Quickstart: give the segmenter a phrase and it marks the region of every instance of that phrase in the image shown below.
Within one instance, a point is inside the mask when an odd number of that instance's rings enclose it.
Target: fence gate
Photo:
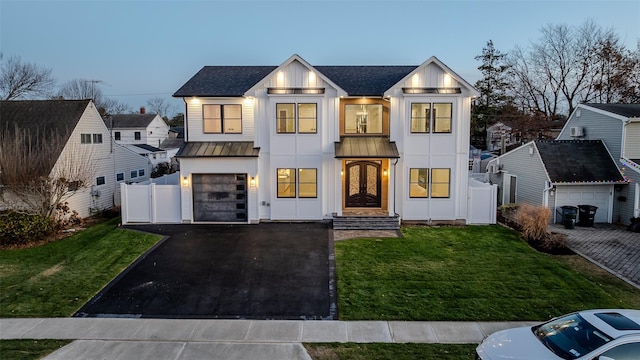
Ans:
[[[121,204],[122,224],[135,223],[181,223],[181,210],[180,185],[157,185],[153,183],[148,185],[130,184],[121,184]]]

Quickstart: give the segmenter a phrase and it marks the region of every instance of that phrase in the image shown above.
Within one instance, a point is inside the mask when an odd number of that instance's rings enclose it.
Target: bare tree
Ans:
[[[73,79],[62,85],[58,91],[57,97],[69,100],[92,99],[101,115],[105,117],[111,114],[123,113],[129,111],[129,106],[104,96],[103,92],[99,85],[103,82],[99,80]]]
[[[602,72],[611,71],[614,66],[613,73],[626,72],[622,66],[625,61],[611,62],[611,56],[606,55],[608,44],[617,46],[619,42],[617,35],[611,30],[604,30],[592,21],[588,20],[580,26],[572,28],[565,25],[548,25],[541,30],[542,37],[527,49],[517,48],[509,54],[509,75],[512,85],[513,96],[521,108],[533,114],[550,119],[560,118],[572,112],[578,103],[598,100],[597,93],[602,92],[603,78],[610,80],[614,78]],[[626,60],[629,54],[619,47],[614,47]],[[616,87],[615,92],[621,91],[620,87]]]
[[[34,135],[25,129],[21,129],[16,126],[0,128],[0,181],[3,191],[1,195],[5,203],[10,202],[14,210],[40,215],[51,219],[55,214],[56,207],[80,190],[89,186],[94,176],[95,170],[92,154],[78,148],[66,146],[66,139],[60,132],[48,133],[37,131]]]
[[[24,99],[31,98],[44,97],[55,86],[55,81],[51,75],[51,69],[42,68],[35,64],[23,62],[19,56],[10,56],[7,60],[2,62],[0,69],[0,97],[5,100]],[[0,53],[0,60],[2,58]]]
[[[169,113],[174,110],[174,106],[168,101],[164,98],[158,97],[154,97],[154,98],[147,100],[147,106],[151,113],[155,113],[166,119]]]

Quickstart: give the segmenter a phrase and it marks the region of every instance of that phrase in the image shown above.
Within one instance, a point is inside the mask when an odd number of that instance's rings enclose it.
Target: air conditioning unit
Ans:
[[[499,171],[499,165],[495,163],[490,163],[487,168],[487,172],[493,174],[497,174]]]
[[[580,126],[570,127],[570,136],[573,137],[580,137],[584,136],[584,128]]]
[[[91,196],[98,197],[100,196],[100,190],[96,189],[98,188],[93,187],[91,190]]]

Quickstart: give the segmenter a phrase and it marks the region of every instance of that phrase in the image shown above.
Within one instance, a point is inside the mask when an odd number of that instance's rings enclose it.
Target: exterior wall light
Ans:
[[[182,180],[182,184],[184,187],[188,187],[189,185],[189,181],[188,177],[183,177]]]
[[[256,181],[255,177],[251,177],[250,180],[250,187],[255,188],[256,186]]]
[[[387,169],[384,169],[383,171],[383,175],[386,177],[388,174]]]

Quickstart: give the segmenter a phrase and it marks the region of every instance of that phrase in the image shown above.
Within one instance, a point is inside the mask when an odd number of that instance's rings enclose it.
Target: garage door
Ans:
[[[247,222],[247,179],[246,174],[192,174],[193,198],[194,221],[219,222]]]
[[[593,205],[598,207],[594,221],[604,223],[609,222],[609,216],[611,212],[610,205],[611,193],[613,189],[611,185],[604,185],[600,186],[597,185],[593,186],[558,186],[557,193],[556,207],[567,205],[577,206],[580,205]]]

